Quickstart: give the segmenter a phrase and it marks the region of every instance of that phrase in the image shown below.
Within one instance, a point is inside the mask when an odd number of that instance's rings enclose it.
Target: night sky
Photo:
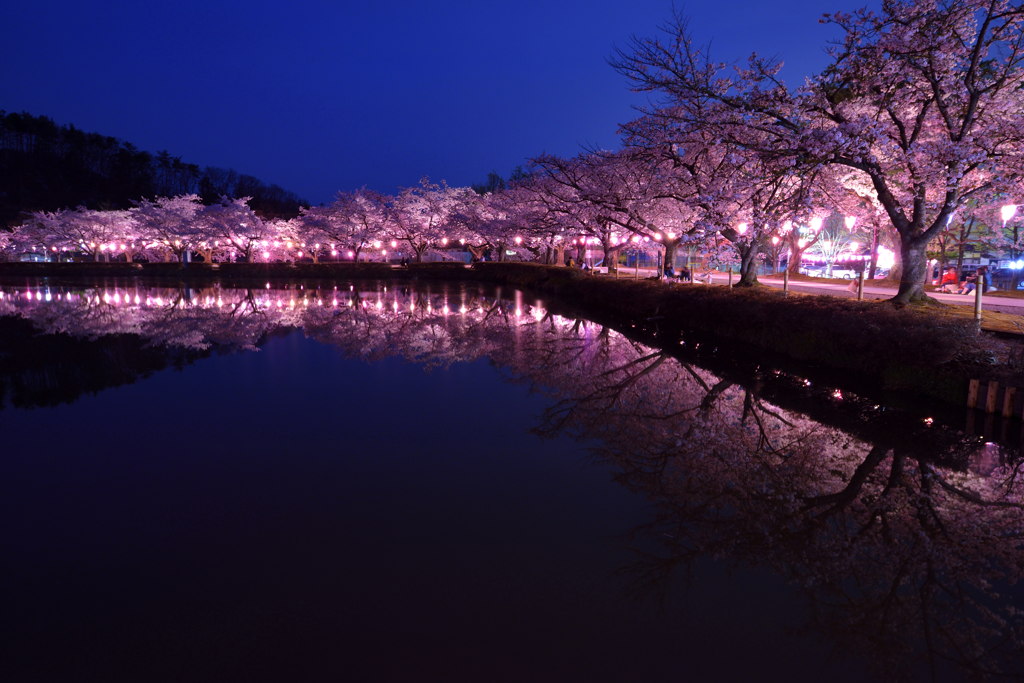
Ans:
[[[672,0],[528,0],[510,3],[453,1],[437,2],[221,1],[137,2],[37,2],[5,2],[0,9],[0,109],[50,116],[58,123],[117,137],[153,152],[164,149],[188,162],[232,168],[282,186],[315,203],[330,201],[335,192],[364,186],[390,193],[427,175],[460,186],[483,181],[492,169],[504,175],[541,152],[572,156],[583,146],[617,147],[616,125],[633,117],[631,107],[643,102],[606,63],[616,46],[626,46],[631,35],[650,36],[672,13]],[[817,23],[822,12],[862,7],[864,0],[838,0],[835,5],[812,0],[779,0],[775,2],[702,2],[681,6],[699,42],[712,41],[712,55],[723,61],[746,57],[753,50],[785,59],[784,77],[793,84],[826,64],[824,48],[836,29]]]

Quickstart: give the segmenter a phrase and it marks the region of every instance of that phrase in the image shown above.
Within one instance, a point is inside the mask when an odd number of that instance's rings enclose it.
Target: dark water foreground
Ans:
[[[1021,675],[1024,497],[1019,442],[966,434],[940,417],[898,411],[752,362],[729,364],[692,348],[652,349],[611,328],[554,313],[559,308],[506,289],[368,284],[317,289],[283,283],[252,289],[63,286],[28,283],[0,288],[0,488],[6,681],[443,680],[447,681],[954,680]]]

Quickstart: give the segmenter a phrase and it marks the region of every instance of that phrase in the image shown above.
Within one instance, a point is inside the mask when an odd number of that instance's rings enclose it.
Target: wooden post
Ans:
[[[788,266],[784,271],[783,284],[783,291],[784,295],[788,295],[789,289],[789,279]]]
[[[982,299],[984,283],[983,282],[983,276],[981,276],[976,283],[975,298],[974,319],[981,322],[982,314]]]
[[[733,273],[732,266],[729,266],[728,271],[728,287],[732,288],[733,282]]]
[[[1016,392],[1017,391],[1015,387],[1007,387],[1005,388],[1002,412],[1002,416],[1005,418],[1009,418],[1013,416],[1013,410]]]
[[[995,381],[989,381],[988,383],[985,408],[986,413],[991,414],[996,412],[997,398],[999,383]]]
[[[858,276],[857,293],[857,300],[862,301],[864,297],[863,294],[864,290],[865,276],[865,272],[862,268]]]
[[[971,379],[969,382],[967,401],[967,407],[971,409],[977,408],[977,404],[980,386],[980,381],[976,379]]]

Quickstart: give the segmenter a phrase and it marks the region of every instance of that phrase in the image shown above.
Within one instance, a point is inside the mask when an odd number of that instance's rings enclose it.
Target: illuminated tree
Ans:
[[[884,0],[880,15],[866,10],[826,15],[844,34],[831,50],[832,64],[796,92],[789,90],[778,77],[779,63],[753,56],[746,67],[729,71],[695,47],[681,18],[668,27],[666,40],[641,39],[619,55],[615,65],[640,90],[664,94],[666,106],[685,108],[701,101],[716,102],[722,115],[705,123],[715,137],[786,161],[808,171],[822,165],[841,165],[866,176],[900,239],[903,273],[896,302],[907,303],[924,299],[925,251],[930,240],[945,227],[949,216],[970,198],[994,186],[1011,184],[1020,177],[1024,132],[1016,115],[1024,104],[1021,25],[1024,15],[1018,3],[1005,0],[919,1]]]

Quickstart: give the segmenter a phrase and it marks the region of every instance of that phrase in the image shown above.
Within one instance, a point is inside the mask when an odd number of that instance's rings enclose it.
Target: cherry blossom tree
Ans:
[[[264,222],[248,205],[250,198],[229,199],[225,197],[216,203],[203,207],[196,216],[202,235],[200,245],[210,261],[215,252],[247,262],[252,262],[262,244],[277,236],[271,226]]]
[[[430,182],[428,178],[423,178],[417,186],[403,189],[392,203],[393,217],[386,227],[384,232],[387,237],[407,245],[417,263],[422,262],[425,252],[430,248],[445,248],[452,238],[449,234],[453,228],[453,218],[461,200],[473,191],[468,188],[449,188],[446,183],[436,184]]]
[[[599,152],[581,154],[571,161],[552,156],[540,156],[534,161],[551,182],[546,185],[550,210],[563,213],[577,224],[602,245],[607,258],[611,252],[623,248],[633,236],[644,242],[663,245],[665,264],[674,264],[677,250],[684,239],[697,239],[701,227],[694,222],[694,210],[691,204],[665,192],[658,173],[651,166],[648,158],[628,150],[619,153]]]
[[[80,207],[53,212],[33,212],[26,222],[16,228],[12,241],[16,248],[26,251],[35,250],[48,253],[52,256],[64,252],[75,252],[86,253],[98,261],[103,257],[109,257],[123,252],[129,263],[135,251],[139,249],[137,227],[130,212],[121,210],[99,211]]]
[[[319,243],[330,246],[342,256],[347,256],[357,262],[363,250],[375,240],[381,240],[390,227],[393,215],[388,205],[389,199],[383,195],[363,188],[354,192],[341,192],[329,206],[303,209],[299,221],[299,230],[306,243]]]
[[[143,239],[153,246],[160,246],[184,263],[189,259],[191,251],[195,249],[204,238],[203,227],[196,218],[203,207],[197,195],[183,195],[175,197],[162,197],[151,200],[143,199],[131,211],[133,219],[137,222]]]

